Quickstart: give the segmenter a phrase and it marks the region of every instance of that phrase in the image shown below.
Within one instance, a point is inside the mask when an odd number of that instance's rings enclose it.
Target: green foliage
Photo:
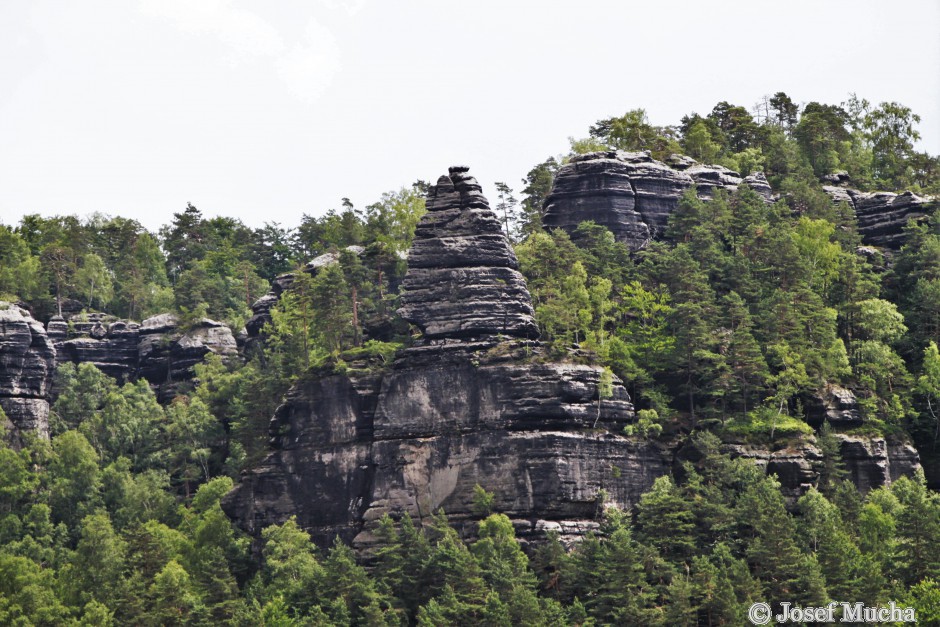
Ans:
[[[617,149],[632,151],[650,150],[654,158],[662,159],[671,154],[681,151],[676,135],[675,129],[670,127],[657,127],[650,124],[644,109],[635,109],[627,112],[622,116],[601,120],[591,126],[589,133],[591,137],[600,140],[607,146]]]
[[[488,492],[478,484],[474,485],[473,504],[473,510],[474,514],[480,517],[486,517],[492,514],[495,497],[494,493]]]

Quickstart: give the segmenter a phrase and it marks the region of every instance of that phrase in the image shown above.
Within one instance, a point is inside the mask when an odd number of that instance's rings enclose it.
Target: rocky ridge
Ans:
[[[557,172],[552,190],[545,200],[543,223],[546,228],[561,228],[576,238],[575,230],[582,221],[591,220],[609,229],[618,241],[625,242],[633,251],[642,248],[651,240],[663,236],[670,215],[684,192],[694,185],[699,199],[711,199],[718,188],[733,192],[744,183],[770,203],[777,200],[764,174],[759,172],[745,177],[723,166],[702,164],[682,155],[671,155],[666,163],[654,160],[647,152],[602,151],[575,156]],[[856,214],[859,232],[867,245],[893,249],[899,248],[903,242],[903,229],[909,220],[924,217],[936,204],[936,200],[918,196],[912,193],[864,192],[853,189],[845,174],[827,176],[823,189],[834,202],[847,202]]]
[[[57,316],[52,318],[47,325],[47,332],[56,349],[56,364],[69,363],[91,363],[108,375],[121,382],[145,379],[157,389],[160,400],[165,401],[174,397],[177,385],[193,378],[195,365],[201,362],[211,353],[229,359],[238,358],[238,348],[231,330],[222,323],[206,318],[201,319],[181,330],[178,317],[173,314],[161,314],[148,318],[139,324],[99,313],[86,313],[70,317],[68,322]]]
[[[442,508],[458,527],[475,519],[474,489],[477,484],[494,495],[493,508],[510,516],[520,537],[531,540],[551,528],[571,540],[596,527],[600,494],[610,504],[625,508],[632,506],[660,475],[681,471],[682,462],[696,457],[682,438],[661,442],[623,436],[623,426],[635,420],[631,398],[617,380],[602,394],[602,369],[591,365],[552,361],[534,338],[537,332],[524,279],[516,274],[514,257],[476,183],[463,168],[454,168],[429,191],[429,210],[417,228],[399,314],[424,332],[414,345],[399,352],[391,367],[382,369],[366,361],[349,363],[345,373],[308,373],[290,392],[270,423],[271,453],[257,466],[245,472],[239,486],[225,499],[224,509],[252,534],[292,516],[322,545],[338,535],[366,552],[375,544],[374,529],[381,516],[407,513],[420,520]],[[913,447],[880,439],[839,436],[846,465],[857,484],[865,490],[886,484],[920,466]],[[811,439],[776,450],[741,444],[725,444],[727,452],[754,460],[768,472],[777,474],[791,503],[817,481],[824,457]],[[858,414],[852,396],[836,388],[819,397],[815,410],[822,418],[851,424]],[[623,180],[623,158],[582,159],[581,175],[595,168],[601,186]],[[638,196],[633,187],[620,184],[618,204],[623,209]],[[592,189],[584,180],[580,192]],[[578,186],[567,187],[577,197]]]
[[[823,189],[835,203],[846,202],[854,210],[858,223],[858,230],[866,244],[891,249],[899,249],[904,242],[904,228],[910,219],[923,219],[936,205],[936,200],[916,195],[909,191],[899,194],[888,192],[862,192],[850,188],[848,178],[834,174],[829,181],[839,183],[835,185],[824,185]]]
[[[618,435],[635,418],[628,392],[616,380],[601,394],[603,369],[591,365],[550,362],[534,338],[538,333],[524,280],[516,269],[516,260],[475,180],[460,166],[449,171],[429,193],[428,211],[417,228],[402,298],[401,316],[425,331],[421,340],[399,353],[392,367],[381,373],[353,365],[345,374],[320,373],[296,385],[271,422],[272,453],[257,467],[244,474],[242,483],[225,501],[226,510],[252,533],[292,515],[322,543],[337,534],[365,550],[372,545],[374,525],[385,513],[425,518],[442,507],[456,523],[473,518],[474,486],[479,485],[494,494],[494,507],[510,516],[523,537],[551,528],[577,535],[593,527],[602,490],[611,504],[630,507],[657,477],[670,471],[671,457],[663,446]]]
[[[572,234],[581,222],[591,220],[611,230],[617,240],[625,243],[633,250],[639,250],[652,239],[662,236],[666,229],[668,217],[675,209],[682,195],[694,184],[698,196],[703,199],[710,199],[718,187],[733,192],[742,184],[747,184],[768,202],[776,200],[768,183],[762,172],[746,177],[721,166],[701,164],[687,157],[673,155],[668,164],[652,159],[649,152],[601,151],[576,156],[558,170],[551,191],[545,201],[543,223],[546,228],[561,228]]]

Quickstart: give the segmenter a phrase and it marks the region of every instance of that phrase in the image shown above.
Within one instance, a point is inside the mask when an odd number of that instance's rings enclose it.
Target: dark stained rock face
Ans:
[[[858,230],[866,244],[892,249],[899,249],[904,241],[904,228],[909,220],[923,218],[936,206],[937,200],[921,197],[909,192],[898,194],[887,192],[862,192],[843,186],[826,185],[822,187],[834,202],[846,202],[854,209],[858,222]]]
[[[238,357],[236,341],[230,329],[221,323],[204,317],[187,330],[180,330],[177,317],[172,314],[161,314],[144,320],[139,327],[138,360],[138,377],[143,378],[159,389],[158,397],[163,401],[174,397],[176,384],[193,379],[195,365],[201,362],[212,352],[226,360]]]
[[[312,377],[295,386],[271,422],[272,452],[259,466],[244,474],[242,484],[225,500],[224,508],[245,528],[255,533],[292,515],[322,543],[339,534],[366,550],[374,543],[373,529],[384,514],[413,516],[421,520],[442,507],[455,523],[473,518],[473,489],[478,484],[495,495],[495,508],[510,516],[523,536],[551,528],[575,535],[593,527],[602,489],[610,503],[627,508],[660,476],[670,471],[671,457],[664,447],[620,435],[624,425],[635,419],[629,394],[616,379],[606,385],[602,368],[582,364],[549,362],[542,348],[530,338],[537,334],[528,293],[513,254],[475,180],[462,168],[454,168],[431,189],[427,213],[417,228],[404,285],[402,315],[425,331],[423,340],[399,353],[391,369],[377,375],[351,366],[350,374]]]
[[[417,226],[409,258],[409,268],[402,285],[400,316],[420,328],[426,339],[467,338],[491,334],[515,337],[534,338],[538,336],[531,300],[514,254],[477,181],[462,167],[454,167],[429,190],[426,213]]]
[[[882,438],[871,438],[838,434],[841,455],[853,483],[864,493],[882,486],[889,485],[902,476],[911,476],[920,466],[920,458],[915,448],[909,444],[890,442]]]
[[[50,320],[47,326],[47,332],[54,342],[57,350],[56,364],[69,363],[77,364],[90,362],[103,372],[121,382],[136,378],[138,365],[139,324],[123,321],[97,312],[73,317],[68,324],[61,318],[57,316]]]
[[[757,173],[743,179],[737,173],[721,166],[700,164],[687,157],[673,155],[667,164],[655,160],[646,152],[603,151],[576,156],[558,170],[551,192],[545,200],[543,224],[548,228],[561,228],[576,238],[575,230],[581,222],[590,220],[609,229],[618,241],[625,242],[633,251],[642,248],[652,239],[662,237],[666,229],[669,215],[675,210],[682,195],[694,185],[699,198],[710,199],[718,187],[733,193],[742,183],[748,184],[769,203],[774,201],[772,191],[763,173]]]
[[[0,301],[0,405],[6,417],[5,423],[6,437],[15,444],[19,443],[21,434],[28,431],[36,432],[40,437],[48,437],[48,424],[49,406],[48,395],[55,363],[56,352],[41,323],[33,319],[28,311],[10,303]]]
[[[837,385],[831,385],[813,395],[807,396],[802,399],[806,413],[806,421],[811,425],[817,428],[827,421],[834,427],[838,429],[846,429],[861,426],[864,421],[856,397],[852,391]]]
[[[576,156],[558,170],[552,189],[545,202],[543,224],[547,229],[561,228],[577,239],[575,231],[581,222],[590,220],[609,229],[618,240],[637,250],[664,234],[669,216],[675,209],[683,193],[694,185],[699,199],[712,199],[717,188],[732,193],[745,183],[769,204],[777,200],[764,174],[757,172],[742,178],[740,174],[722,166],[702,164],[686,156],[672,154],[665,164],[652,159],[648,152],[603,151]],[[823,188],[834,202],[847,202],[857,215],[859,231],[867,245],[899,249],[904,239],[903,229],[909,220],[926,216],[937,203],[936,199],[924,198],[909,192],[898,194],[886,192],[865,193],[850,188],[847,175],[842,173],[826,177]]]
[[[572,235],[581,222],[590,220],[608,228],[618,241],[629,242],[636,249],[652,237],[650,229],[636,208],[636,193],[632,185],[627,164],[612,153],[593,153],[575,157],[557,172],[551,194],[546,199],[543,226],[548,229],[560,228]]]
[[[164,401],[173,398],[177,384],[193,379],[195,366],[211,354],[216,354],[226,359],[235,359],[238,355],[236,341],[230,329],[221,323],[205,318],[183,332],[174,314],[161,314],[144,320],[141,324],[117,319],[100,313],[85,313],[70,317],[68,323],[60,316],[52,317],[47,326],[47,332],[56,349],[56,364],[71,363],[91,363],[103,372],[121,382],[131,381],[143,378],[158,389],[159,398]]]
[[[541,351],[530,342],[490,340],[478,342],[452,342],[403,350],[391,371],[383,375],[325,376],[296,385],[271,422],[273,451],[260,466],[246,473],[240,486],[226,499],[225,509],[252,533],[292,515],[322,543],[337,534],[367,549],[373,542],[374,525],[385,513],[425,518],[442,507],[455,522],[473,518],[473,488],[478,484],[495,495],[495,508],[511,517],[522,536],[548,528],[587,529],[592,527],[600,489],[607,491],[608,502],[627,508],[671,466],[671,456],[663,447],[617,435],[635,417],[628,394],[616,381],[610,397],[598,400],[599,367],[573,364],[530,363]]]

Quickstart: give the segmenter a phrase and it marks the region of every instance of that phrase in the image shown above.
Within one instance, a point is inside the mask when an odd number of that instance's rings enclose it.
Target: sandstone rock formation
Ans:
[[[138,375],[159,388],[158,397],[162,402],[175,395],[176,384],[190,380],[194,375],[194,366],[202,361],[210,352],[227,359],[237,357],[237,344],[231,330],[221,323],[204,317],[187,329],[180,329],[177,317],[172,314],[161,314],[144,320],[139,327],[140,337],[138,347],[139,366]]]
[[[910,444],[899,442],[890,442],[882,438],[833,434],[839,445],[839,452],[850,479],[863,494],[882,486],[887,486],[902,476],[911,476],[921,467],[918,453]],[[824,455],[817,445],[811,441],[800,441],[780,449],[770,450],[765,447],[746,444],[727,443],[722,446],[722,451],[733,456],[751,460],[770,474],[776,475],[781,487],[781,491],[791,506],[811,487],[817,485],[824,465]],[[700,453],[691,441],[677,451],[677,460],[696,462],[700,457]]]
[[[401,317],[419,327],[425,338],[465,338],[490,334],[531,338],[539,336],[531,301],[515,256],[477,181],[467,174],[467,167],[452,167],[449,176],[443,176],[429,190],[427,212],[418,225],[409,255],[409,269],[403,284]]]
[[[455,523],[472,517],[474,487],[478,484],[495,495],[495,507],[513,519],[522,537],[551,527],[576,535],[593,526],[602,489],[611,503],[627,508],[672,466],[671,456],[663,446],[618,435],[634,417],[629,395],[616,380],[607,394],[600,394],[602,369],[590,365],[549,362],[538,344],[529,339],[537,333],[524,280],[515,269],[516,261],[476,182],[461,168],[453,168],[430,192],[429,209],[418,228],[404,285],[402,315],[426,331],[422,341],[400,353],[390,371],[378,374],[351,364],[348,374],[311,377],[293,388],[271,422],[273,452],[259,466],[246,473],[240,486],[225,500],[226,510],[252,532],[294,515],[320,542],[338,534],[367,549],[374,540],[370,532],[381,515],[409,513],[420,520],[442,507]]]
[[[548,229],[560,228],[573,235],[576,228],[583,221],[590,220],[606,227],[612,232],[617,240],[629,243],[636,250],[652,238],[650,228],[636,208],[636,193],[633,188],[626,163],[616,157],[616,153],[592,153],[575,157],[557,172],[551,193],[546,199],[543,226]]]
[[[847,429],[857,427],[863,424],[864,420],[859,407],[857,398],[851,390],[837,385],[831,385],[813,395],[802,397],[802,401],[806,412],[806,421],[815,428],[821,427],[823,423],[828,421],[832,427],[839,429]]]
[[[71,317],[68,322],[56,315],[47,324],[47,332],[56,349],[56,363],[91,363],[104,372],[121,382],[143,378],[157,388],[162,401],[173,397],[177,384],[190,380],[194,375],[193,367],[211,353],[230,359],[237,357],[237,345],[231,330],[220,322],[204,318],[185,331],[180,329],[177,317],[172,314],[162,314],[146,319],[140,324],[122,320],[100,313],[85,313]]]
[[[105,373],[121,382],[137,378],[138,362],[139,325],[99,313],[74,316],[67,324],[62,317],[53,317],[47,325],[47,333],[55,344],[57,351],[56,364],[69,363],[77,364],[87,362],[91,363]]]
[[[625,508],[634,505],[659,476],[682,469],[682,460],[695,461],[695,449],[680,439],[663,443],[623,436],[623,426],[635,420],[631,399],[617,380],[602,394],[602,369],[587,364],[552,362],[537,341],[529,294],[512,253],[476,183],[463,168],[452,168],[430,191],[429,210],[418,226],[404,283],[401,315],[422,329],[424,337],[399,353],[391,367],[379,368],[365,360],[348,363],[344,373],[309,373],[293,387],[270,423],[272,452],[258,465],[244,473],[241,484],[223,501],[224,509],[252,534],[292,516],[322,545],[338,535],[366,552],[375,544],[374,529],[381,516],[408,514],[421,520],[442,508],[456,525],[474,520],[473,491],[477,484],[494,495],[494,509],[510,516],[521,538],[536,538],[550,528],[573,540],[596,525],[600,494],[611,504]],[[660,167],[648,160],[606,153],[574,161],[548,202],[580,207],[617,206],[621,218],[637,214],[655,225],[666,204],[644,215],[636,209],[642,186],[653,187],[636,172],[652,173]],[[845,436],[841,445],[848,469],[863,490],[883,485],[919,467],[917,453],[908,445]],[[738,443],[724,446],[726,451],[750,459],[778,477],[791,503],[817,482],[824,457],[811,439],[777,451]],[[833,388],[818,400],[822,419],[852,421],[851,393]],[[639,183],[625,185],[632,172]]]
[[[867,244],[892,249],[899,249],[903,243],[904,237],[903,230],[909,220],[925,217],[936,205],[936,200],[918,196],[909,191],[899,194],[887,192],[862,192],[846,187],[847,179],[839,178],[843,186],[826,185],[822,187],[834,202],[846,202],[851,206],[857,216],[859,233]]]
[[[840,434],[836,435],[840,442],[840,452],[851,481],[864,493],[882,486],[889,485],[902,476],[911,476],[920,466],[920,458],[915,448],[908,444],[888,441],[883,438],[872,438]]]
[[[711,198],[718,187],[733,193],[743,183],[748,184],[769,203],[774,200],[771,188],[763,174],[759,173],[743,178],[735,172],[721,166],[700,164],[687,157],[672,155],[669,165],[655,160],[646,152],[603,151],[576,156],[558,170],[551,193],[546,197],[543,224],[548,228],[562,228],[572,235],[580,222],[591,220],[611,230],[617,240],[625,243],[634,251],[665,232],[669,215],[674,211],[683,193],[695,184],[698,197],[704,199]]]
[[[576,238],[575,230],[581,222],[591,220],[609,229],[618,241],[624,242],[633,250],[638,250],[651,240],[663,236],[668,219],[685,190],[694,185],[699,199],[710,199],[719,188],[732,192],[745,183],[768,202],[774,202],[776,198],[764,174],[760,172],[742,178],[738,173],[719,165],[701,164],[686,156],[672,155],[663,163],[652,159],[648,152],[601,151],[576,156],[558,170],[551,192],[545,200],[543,223],[546,228],[561,228]],[[898,249],[903,242],[903,229],[909,219],[924,217],[936,204],[936,200],[918,196],[910,192],[899,194],[884,192],[867,193],[852,189],[847,175],[839,173],[826,177],[823,188],[833,201],[848,203],[857,215],[859,231],[867,245]]]
[[[7,433],[6,437],[15,444],[19,443],[21,435],[27,431],[35,432],[41,437],[48,437],[48,424],[49,406],[48,395],[55,363],[56,352],[42,325],[32,317],[28,311],[10,303],[0,301],[0,407],[6,417],[3,425]]]

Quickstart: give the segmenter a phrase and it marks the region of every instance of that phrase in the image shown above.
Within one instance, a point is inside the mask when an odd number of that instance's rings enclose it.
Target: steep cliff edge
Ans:
[[[652,159],[648,152],[601,151],[576,156],[558,170],[551,191],[545,201],[543,223],[546,228],[561,228],[573,235],[578,224],[588,219],[608,228],[618,240],[636,251],[665,232],[667,221],[683,193],[694,185],[699,199],[710,199],[717,188],[732,192],[745,183],[768,202],[775,202],[776,198],[764,174],[759,172],[745,177],[722,166],[701,164],[687,157],[674,155],[664,163]],[[898,249],[903,242],[903,229],[909,220],[925,216],[936,204],[935,199],[921,197],[912,193],[862,192],[851,188],[847,178],[834,175],[826,180],[823,189],[834,202],[847,202],[856,214],[859,232],[867,245]]]
[[[550,193],[545,200],[543,224],[547,228],[561,228],[572,234],[580,222],[590,220],[609,229],[618,241],[624,242],[633,250],[638,250],[665,232],[669,215],[674,211],[682,195],[694,185],[699,198],[710,199],[717,187],[733,192],[742,184],[747,184],[770,203],[775,199],[762,172],[744,178],[725,167],[700,164],[691,159],[674,155],[670,165],[655,160],[646,152],[602,151],[576,156],[558,170]]]
[[[293,515],[321,541],[338,534],[363,548],[371,545],[373,524],[386,513],[424,518],[442,507],[455,522],[472,517],[474,488],[478,484],[495,495],[495,508],[510,515],[523,535],[552,527],[576,535],[593,527],[600,493],[616,506],[630,507],[658,476],[669,473],[673,458],[665,447],[616,435],[635,417],[629,395],[617,381],[600,394],[603,369],[589,365],[550,362],[533,338],[537,335],[530,298],[515,258],[475,180],[462,168],[454,168],[430,190],[428,210],[416,232],[400,315],[425,331],[422,341],[400,353],[390,371],[378,374],[310,376],[293,388],[271,423],[273,452],[258,467],[244,474],[242,484],[226,499],[226,510],[252,532]]]
[[[211,353],[226,359],[238,358],[238,349],[235,338],[228,326],[205,317],[183,328],[175,314],[161,314],[148,318],[141,323],[122,320],[100,313],[86,313],[69,317],[68,323],[62,317],[54,316],[47,325],[47,333],[56,350],[56,365],[90,363],[106,374],[121,382],[145,379],[155,388],[161,401],[168,401],[175,395],[177,386],[192,379],[195,365],[201,362]]]
[[[0,407],[6,417],[3,425],[7,439],[17,446],[24,432],[33,432],[41,437],[48,438],[49,392],[55,361],[56,352],[41,323],[33,319],[28,311],[10,303],[0,301]]]
[[[271,452],[258,466],[244,473],[240,484],[224,501],[225,510],[251,534],[295,516],[321,545],[337,535],[366,551],[373,545],[375,524],[385,513],[425,519],[441,507],[456,525],[474,518],[474,489],[477,484],[494,495],[493,508],[511,517],[521,538],[536,537],[549,528],[574,539],[593,527],[602,502],[629,509],[659,476],[680,470],[684,461],[695,462],[695,451],[680,436],[665,443],[623,436],[623,426],[635,420],[631,398],[615,378],[610,386],[602,384],[603,369],[593,365],[552,361],[535,339],[538,333],[529,294],[515,258],[475,180],[461,166],[440,179],[429,193],[428,211],[417,228],[399,314],[424,332],[420,340],[398,354],[391,368],[378,369],[364,361],[350,363],[342,375],[328,370],[306,373],[271,420]],[[888,483],[920,466],[914,448],[880,439],[839,436],[842,455],[850,475],[863,491]],[[746,457],[778,476],[791,503],[817,481],[825,459],[818,446],[809,438],[774,449],[730,443],[724,448],[734,455]],[[815,408],[821,416],[853,422],[851,401],[835,390]],[[576,162],[620,171],[623,159],[608,156]],[[622,185],[620,207],[636,206],[637,192]],[[617,180],[601,171],[600,180]]]

